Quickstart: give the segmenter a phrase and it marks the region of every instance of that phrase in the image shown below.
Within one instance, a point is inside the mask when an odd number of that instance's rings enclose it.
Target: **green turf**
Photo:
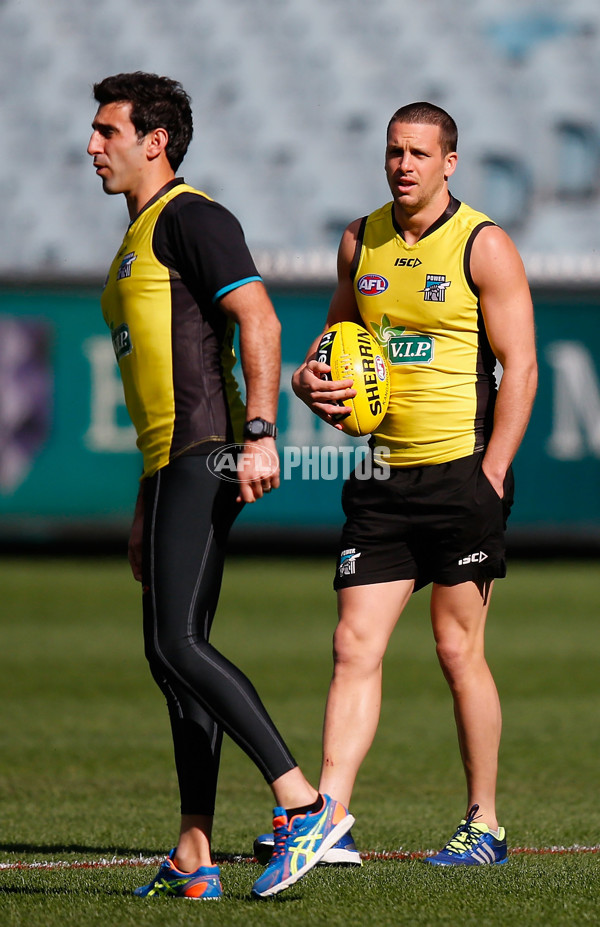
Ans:
[[[176,836],[177,800],[166,712],[150,678],[141,651],[138,590],[121,560],[6,560],[0,567],[2,646],[0,656],[0,862],[86,861],[162,854]],[[0,870],[0,924],[35,927],[209,924],[363,925],[580,924],[599,922],[600,854],[572,855],[513,855],[507,866],[456,871],[434,870],[417,861],[370,861],[359,871],[321,869],[271,902],[250,902],[249,889],[260,868],[247,862],[222,864],[225,899],[218,903],[138,900],[129,893],[154,870],[121,867],[44,871]],[[512,564],[507,580],[497,584],[488,626],[488,654],[502,698],[504,722],[498,804],[513,847],[590,846],[600,843],[600,814],[597,801],[600,764],[600,633],[597,626],[600,574],[597,563]],[[352,809],[358,820],[353,832],[362,851],[431,850],[445,841],[463,811],[464,789],[448,692],[436,662],[428,619],[427,591],[414,596],[392,639],[384,669],[384,703],[378,736],[360,774]],[[306,772],[314,780],[318,773],[322,713],[330,672],[331,635],[336,618],[330,563],[319,560],[230,560],[213,640],[252,677]],[[250,855],[253,836],[269,827],[271,794],[249,760],[229,742],[225,746],[214,846],[218,855]]]

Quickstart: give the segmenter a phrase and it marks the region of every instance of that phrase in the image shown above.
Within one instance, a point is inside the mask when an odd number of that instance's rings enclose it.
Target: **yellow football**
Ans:
[[[370,435],[381,422],[387,411],[390,393],[390,375],[385,358],[377,342],[365,328],[348,320],[332,325],[322,336],[316,354],[316,360],[326,363],[331,369],[331,373],[325,375],[323,379],[336,380],[352,378],[356,396],[338,403],[352,410],[349,415],[340,416],[339,421],[345,433],[355,436]]]

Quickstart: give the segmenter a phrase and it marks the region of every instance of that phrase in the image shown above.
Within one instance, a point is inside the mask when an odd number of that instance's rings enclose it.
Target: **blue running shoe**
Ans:
[[[345,866],[362,866],[362,860],[353,838],[350,830],[337,841],[333,847],[326,852],[318,864],[320,866],[332,865]],[[273,833],[259,835],[255,840],[253,846],[253,853],[258,862],[262,865],[267,865],[273,853],[274,841]]]
[[[274,835],[274,847],[271,859],[264,872],[255,882],[252,889],[252,896],[259,898],[270,897],[293,885],[317,864],[325,854],[352,826],[355,819],[342,804],[323,794],[323,805],[318,812],[294,815],[289,821],[285,809],[278,807],[274,809],[273,831]]]
[[[500,827],[497,832],[491,831],[487,825],[475,823],[475,818],[480,807],[475,803],[468,813],[466,820],[462,820],[454,835],[443,849],[435,855],[424,859],[428,864],[443,866],[502,864],[508,862],[508,856],[505,829]]]
[[[222,897],[222,889],[219,876],[220,872],[219,867],[200,867],[192,873],[184,873],[177,869],[173,862],[175,855],[175,849],[173,849],[160,867],[157,874],[151,882],[134,890],[135,895],[141,897],[149,897],[161,895],[199,900],[214,900]]]

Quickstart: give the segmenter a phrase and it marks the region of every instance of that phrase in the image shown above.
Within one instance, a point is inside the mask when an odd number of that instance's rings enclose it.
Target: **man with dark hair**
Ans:
[[[532,303],[522,263],[510,238],[485,216],[452,197],[447,184],[456,167],[456,127],[449,114],[426,102],[399,109],[388,126],[385,169],[393,201],[347,226],[339,247],[337,284],[325,326],[349,319],[366,327],[385,351],[392,379],[389,410],[371,440],[375,464],[386,462],[389,479],[348,479],[342,495],[345,514],[336,579],[339,619],[334,641],[334,672],[327,702],[320,787],[348,806],[357,772],[374,738],[380,712],[382,661],[391,633],[413,591],[431,583],[431,616],[438,657],[453,697],[459,744],[467,782],[467,813],[445,848],[427,861],[440,865],[503,863],[507,857],[505,831],[497,825],[495,798],[501,715],[496,688],[484,655],[484,628],[494,579],[505,575],[505,525],[513,501],[512,461],[526,429],[536,389],[537,373]],[[340,402],[355,395],[351,380],[327,381],[328,366],[314,359],[318,338],[292,379],[296,394],[320,417],[339,429]],[[496,358],[504,369],[499,389],[494,376]],[[344,555],[352,555],[354,572],[344,570]]]
[[[168,137],[165,153],[173,171],[177,171],[185,155],[193,134],[193,121],[190,98],[180,83],[172,79],[142,72],[110,76],[95,84],[93,88],[95,101],[101,106],[128,101],[131,107],[130,119],[140,140],[152,129],[161,126],[167,131]]]
[[[403,123],[409,125],[422,124],[439,127],[439,142],[443,154],[447,155],[457,151],[458,141],[458,130],[455,120],[443,109],[433,104],[426,102],[406,104],[395,112],[388,123],[387,132],[388,136],[393,123]]]
[[[181,828],[178,842],[149,884],[135,890],[142,897],[164,894],[188,898],[220,898],[219,869],[212,865],[211,840],[222,732],[227,732],[255,763],[271,787],[278,805],[274,815],[276,853],[251,890],[256,897],[267,897],[295,884],[352,825],[353,819],[340,803],[320,794],[306,781],[248,679],[208,642],[218,600],[229,528],[245,502],[252,503],[280,484],[275,424],[280,372],[280,324],[244,240],[241,226],[230,212],[174,175],[192,136],[192,119],[188,96],[176,81],[138,72],[108,78],[94,86],[98,106],[88,150],[106,193],[124,193],[131,222],[108,274],[101,305],[120,368],[128,410],[136,429],[144,466],[128,551],[135,578],[142,582],[145,650],[153,677],[165,695],[170,716],[181,801]],[[242,446],[237,465],[237,482],[221,479],[211,461],[234,444]],[[233,329],[237,323],[247,399],[244,408],[233,374]]]

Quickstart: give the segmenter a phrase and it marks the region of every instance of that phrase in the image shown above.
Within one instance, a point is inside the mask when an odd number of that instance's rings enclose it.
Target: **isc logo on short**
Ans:
[[[467,565],[471,563],[480,563],[487,559],[488,559],[488,555],[483,551],[479,551],[467,556],[463,558],[458,561],[458,565]]]

